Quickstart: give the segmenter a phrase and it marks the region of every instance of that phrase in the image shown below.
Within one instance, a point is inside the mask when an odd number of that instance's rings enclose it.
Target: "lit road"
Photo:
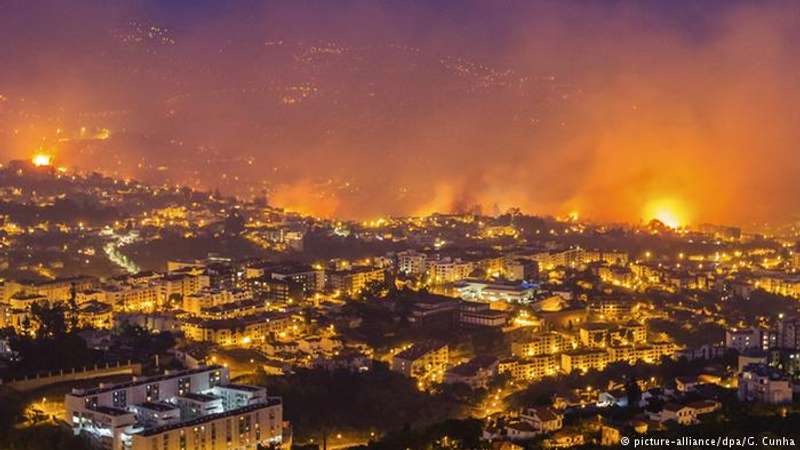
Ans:
[[[112,240],[105,244],[103,249],[109,260],[129,273],[137,273],[141,270],[139,266],[135,264],[132,260],[120,251],[119,247],[136,242],[139,236],[137,231],[133,230],[122,236],[113,231],[110,236]]]
[[[28,426],[43,422],[57,422],[65,419],[66,412],[63,401],[56,401],[46,398],[41,398],[29,403],[24,410],[24,415],[26,419],[21,425]]]

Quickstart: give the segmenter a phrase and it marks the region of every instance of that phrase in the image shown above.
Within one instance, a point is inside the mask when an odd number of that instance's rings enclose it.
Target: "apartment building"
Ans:
[[[204,366],[199,368],[165,373],[156,377],[137,378],[127,383],[104,385],[90,389],[75,389],[64,397],[67,419],[75,433],[88,435],[99,447],[114,450],[150,450],[154,448],[172,450],[191,448],[222,449],[252,449],[259,445],[281,444],[284,440],[281,398],[267,396],[265,389],[260,387],[231,384],[227,368],[220,366]]]

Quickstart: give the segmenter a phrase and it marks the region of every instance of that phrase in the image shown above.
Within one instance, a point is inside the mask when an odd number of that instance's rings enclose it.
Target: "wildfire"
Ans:
[[[672,199],[658,199],[647,204],[644,211],[644,220],[649,221],[655,219],[661,222],[665,225],[671,228],[678,228],[686,224],[687,220],[687,213],[685,208],[679,201]]]
[[[44,153],[38,153],[33,156],[32,161],[33,165],[38,167],[49,166],[52,164],[52,155]]]

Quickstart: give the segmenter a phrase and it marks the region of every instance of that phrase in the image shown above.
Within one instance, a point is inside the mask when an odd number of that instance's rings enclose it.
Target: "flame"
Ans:
[[[52,162],[52,155],[44,153],[36,153],[32,158],[32,162],[36,167],[50,166]]]
[[[678,228],[686,224],[688,220],[685,206],[679,200],[668,198],[654,200],[648,203],[645,208],[643,217],[647,222],[654,219],[661,222],[665,225],[671,228]]]

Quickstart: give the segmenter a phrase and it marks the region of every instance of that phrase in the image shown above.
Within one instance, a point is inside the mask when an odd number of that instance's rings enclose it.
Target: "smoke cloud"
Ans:
[[[273,204],[311,214],[351,218],[477,210],[492,214],[517,206],[530,213],[563,215],[573,211],[594,220],[638,222],[659,208],[670,208],[682,221],[739,223],[794,220],[800,208],[799,105],[800,6],[796,2],[692,1],[607,2],[368,1],[202,2],[80,0],[31,2],[16,0],[0,4],[0,157],[27,158],[38,148],[55,153],[57,163],[160,183],[181,183],[243,196],[265,196]]]

